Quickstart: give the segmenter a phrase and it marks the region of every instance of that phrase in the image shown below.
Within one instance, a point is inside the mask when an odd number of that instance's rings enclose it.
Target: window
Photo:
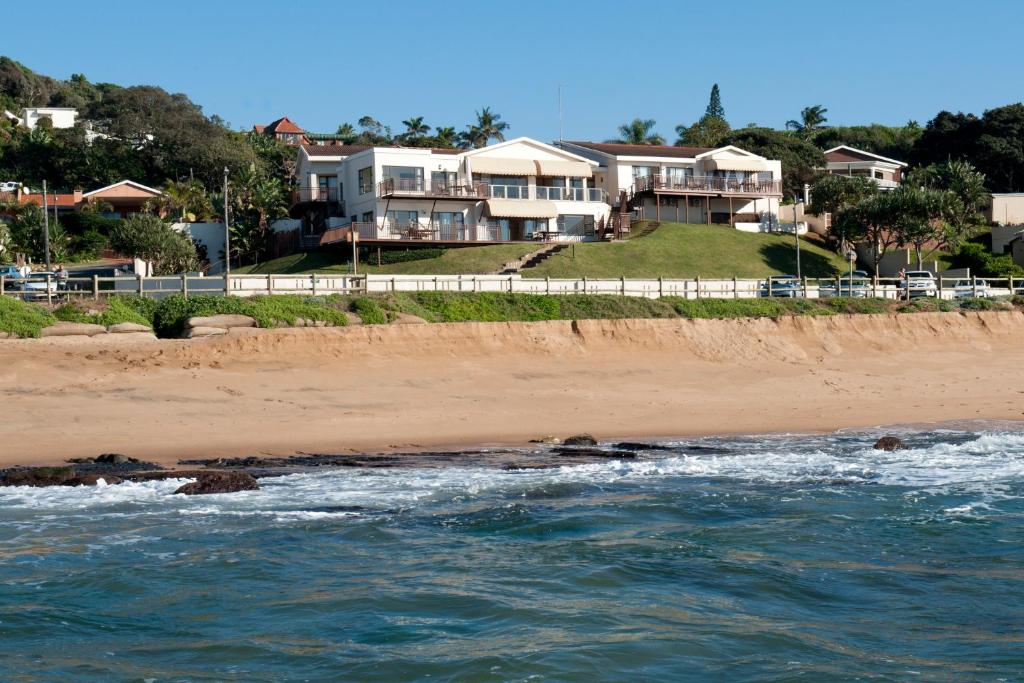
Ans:
[[[319,195],[318,198],[322,201],[338,201],[339,197],[337,176],[318,176]]]
[[[559,216],[558,220],[560,232],[566,235],[582,236],[585,234],[586,216],[580,215],[571,215],[567,214]]]
[[[653,175],[657,175],[659,171],[659,167],[651,166],[632,166],[633,178],[648,177]]]
[[[524,227],[525,239],[533,239],[533,236],[537,233],[548,231],[548,219],[524,219]]]
[[[491,186],[491,192],[490,196],[496,198],[521,199],[525,199],[529,197],[528,183],[526,177],[518,176],[497,176],[491,175],[485,181]]]
[[[396,189],[404,191],[423,191],[423,167],[390,166],[382,166],[382,176],[385,181],[393,181]]]
[[[437,238],[443,240],[465,240],[464,217],[462,212],[434,212],[432,216],[432,226],[436,231]]]
[[[362,222],[367,223],[371,223],[374,221],[373,212],[364,212],[362,215]]]
[[[457,185],[457,172],[435,171],[431,171],[431,184],[433,189],[437,190],[441,190],[454,187]]]
[[[366,194],[373,191],[373,167],[367,167],[358,170],[358,181],[360,194]]]
[[[678,167],[670,167],[666,169],[666,178],[670,186],[676,187],[685,186],[687,178],[692,177],[694,171],[690,168]]]
[[[418,211],[396,210],[389,210],[387,213],[387,220],[391,225],[406,226],[418,223]]]

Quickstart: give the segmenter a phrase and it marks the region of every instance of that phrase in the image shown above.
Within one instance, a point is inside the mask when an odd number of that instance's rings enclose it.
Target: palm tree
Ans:
[[[403,142],[413,145],[417,144],[430,132],[430,126],[423,123],[424,117],[420,116],[411,118],[402,122],[406,127],[406,131],[400,136]]]
[[[801,121],[791,120],[786,123],[786,128],[792,130],[803,133],[808,133],[821,127],[827,120],[825,113],[829,110],[821,105],[815,105],[801,109]]]
[[[443,148],[453,148],[457,146],[459,135],[454,127],[435,127],[436,135],[434,140],[436,145]]]
[[[492,113],[489,107],[485,107],[480,111],[476,112],[477,122],[468,126],[465,135],[466,141],[473,147],[483,147],[491,140],[504,141],[504,132],[509,128],[509,124],[502,122],[499,114]]]
[[[643,119],[637,118],[630,122],[619,126],[618,131],[621,136],[619,140],[613,141],[625,144],[642,145],[664,145],[665,141],[663,137],[652,131],[657,122],[652,119]]]
[[[357,135],[354,127],[349,123],[344,123],[339,125],[335,133],[338,138],[346,143],[350,143]]]

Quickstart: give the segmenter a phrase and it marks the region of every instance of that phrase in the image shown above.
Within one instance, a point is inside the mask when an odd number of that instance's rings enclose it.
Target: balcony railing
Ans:
[[[465,198],[469,199],[484,198],[488,197],[486,184],[477,182],[470,184],[465,183],[435,182],[419,178],[386,178],[378,184],[378,195],[384,197],[400,195],[429,197],[434,198]]]
[[[702,194],[709,193],[736,194],[782,195],[781,180],[764,180],[758,179],[742,180],[711,176],[689,176],[679,177],[660,175],[635,177],[633,185],[634,193],[652,190]]]
[[[293,203],[308,202],[340,202],[339,188],[335,187],[320,187],[300,187],[293,190],[293,195],[292,199]]]
[[[570,188],[550,186],[536,186],[536,193],[537,199],[546,199],[556,201],[607,202],[607,195],[604,190],[597,188]]]
[[[433,221],[429,223],[387,221],[381,224],[370,222],[357,222],[345,227],[357,232],[361,240],[391,240],[405,242],[439,241],[444,242],[514,242],[537,241],[581,241],[594,235],[592,227],[579,233],[561,233],[555,230],[548,230],[536,232],[514,240],[507,227],[503,228],[497,221],[484,221],[472,226],[462,224]]]

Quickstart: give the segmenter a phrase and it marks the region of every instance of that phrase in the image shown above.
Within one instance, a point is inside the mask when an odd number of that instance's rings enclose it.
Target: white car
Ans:
[[[56,292],[63,282],[64,282],[58,273],[54,272],[40,271],[33,271],[26,278],[19,283],[21,291],[28,297],[35,297],[46,296],[48,291],[51,293]],[[49,275],[49,281],[46,280]]]
[[[5,181],[0,183],[0,192],[11,193],[16,191],[23,184],[13,181]]]
[[[901,292],[901,297],[907,298],[930,297],[937,296],[938,290],[937,282],[934,274],[928,271],[908,271],[905,275],[904,279],[900,280],[899,285]]]
[[[954,298],[960,299],[961,298],[987,297],[991,296],[990,288],[986,280],[980,279],[973,281],[964,279],[956,282],[954,286]]]

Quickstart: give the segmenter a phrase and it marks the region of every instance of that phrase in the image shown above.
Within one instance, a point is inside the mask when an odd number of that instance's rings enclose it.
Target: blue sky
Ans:
[[[489,105],[512,126],[508,134],[550,140],[559,136],[557,89],[562,85],[565,139],[602,139],[614,136],[617,125],[636,116],[656,119],[658,131],[672,142],[677,123],[690,123],[703,113],[712,82],[720,85],[727,117],[735,127],[752,123],[780,127],[808,104],[824,104],[832,124],[926,122],[941,109],[977,112],[1024,98],[1024,64],[1019,49],[1024,3],[1019,0],[900,0],[733,2],[540,1],[342,2],[238,2],[179,0],[173,3],[51,0],[41,7],[18,1],[3,9],[4,25],[34,28],[2,35],[0,51],[39,72],[62,78],[79,71],[94,81],[157,85],[188,96],[238,129],[287,115],[310,131],[330,131],[367,113],[400,130],[400,120],[421,114],[428,124],[464,127],[476,109]]]

